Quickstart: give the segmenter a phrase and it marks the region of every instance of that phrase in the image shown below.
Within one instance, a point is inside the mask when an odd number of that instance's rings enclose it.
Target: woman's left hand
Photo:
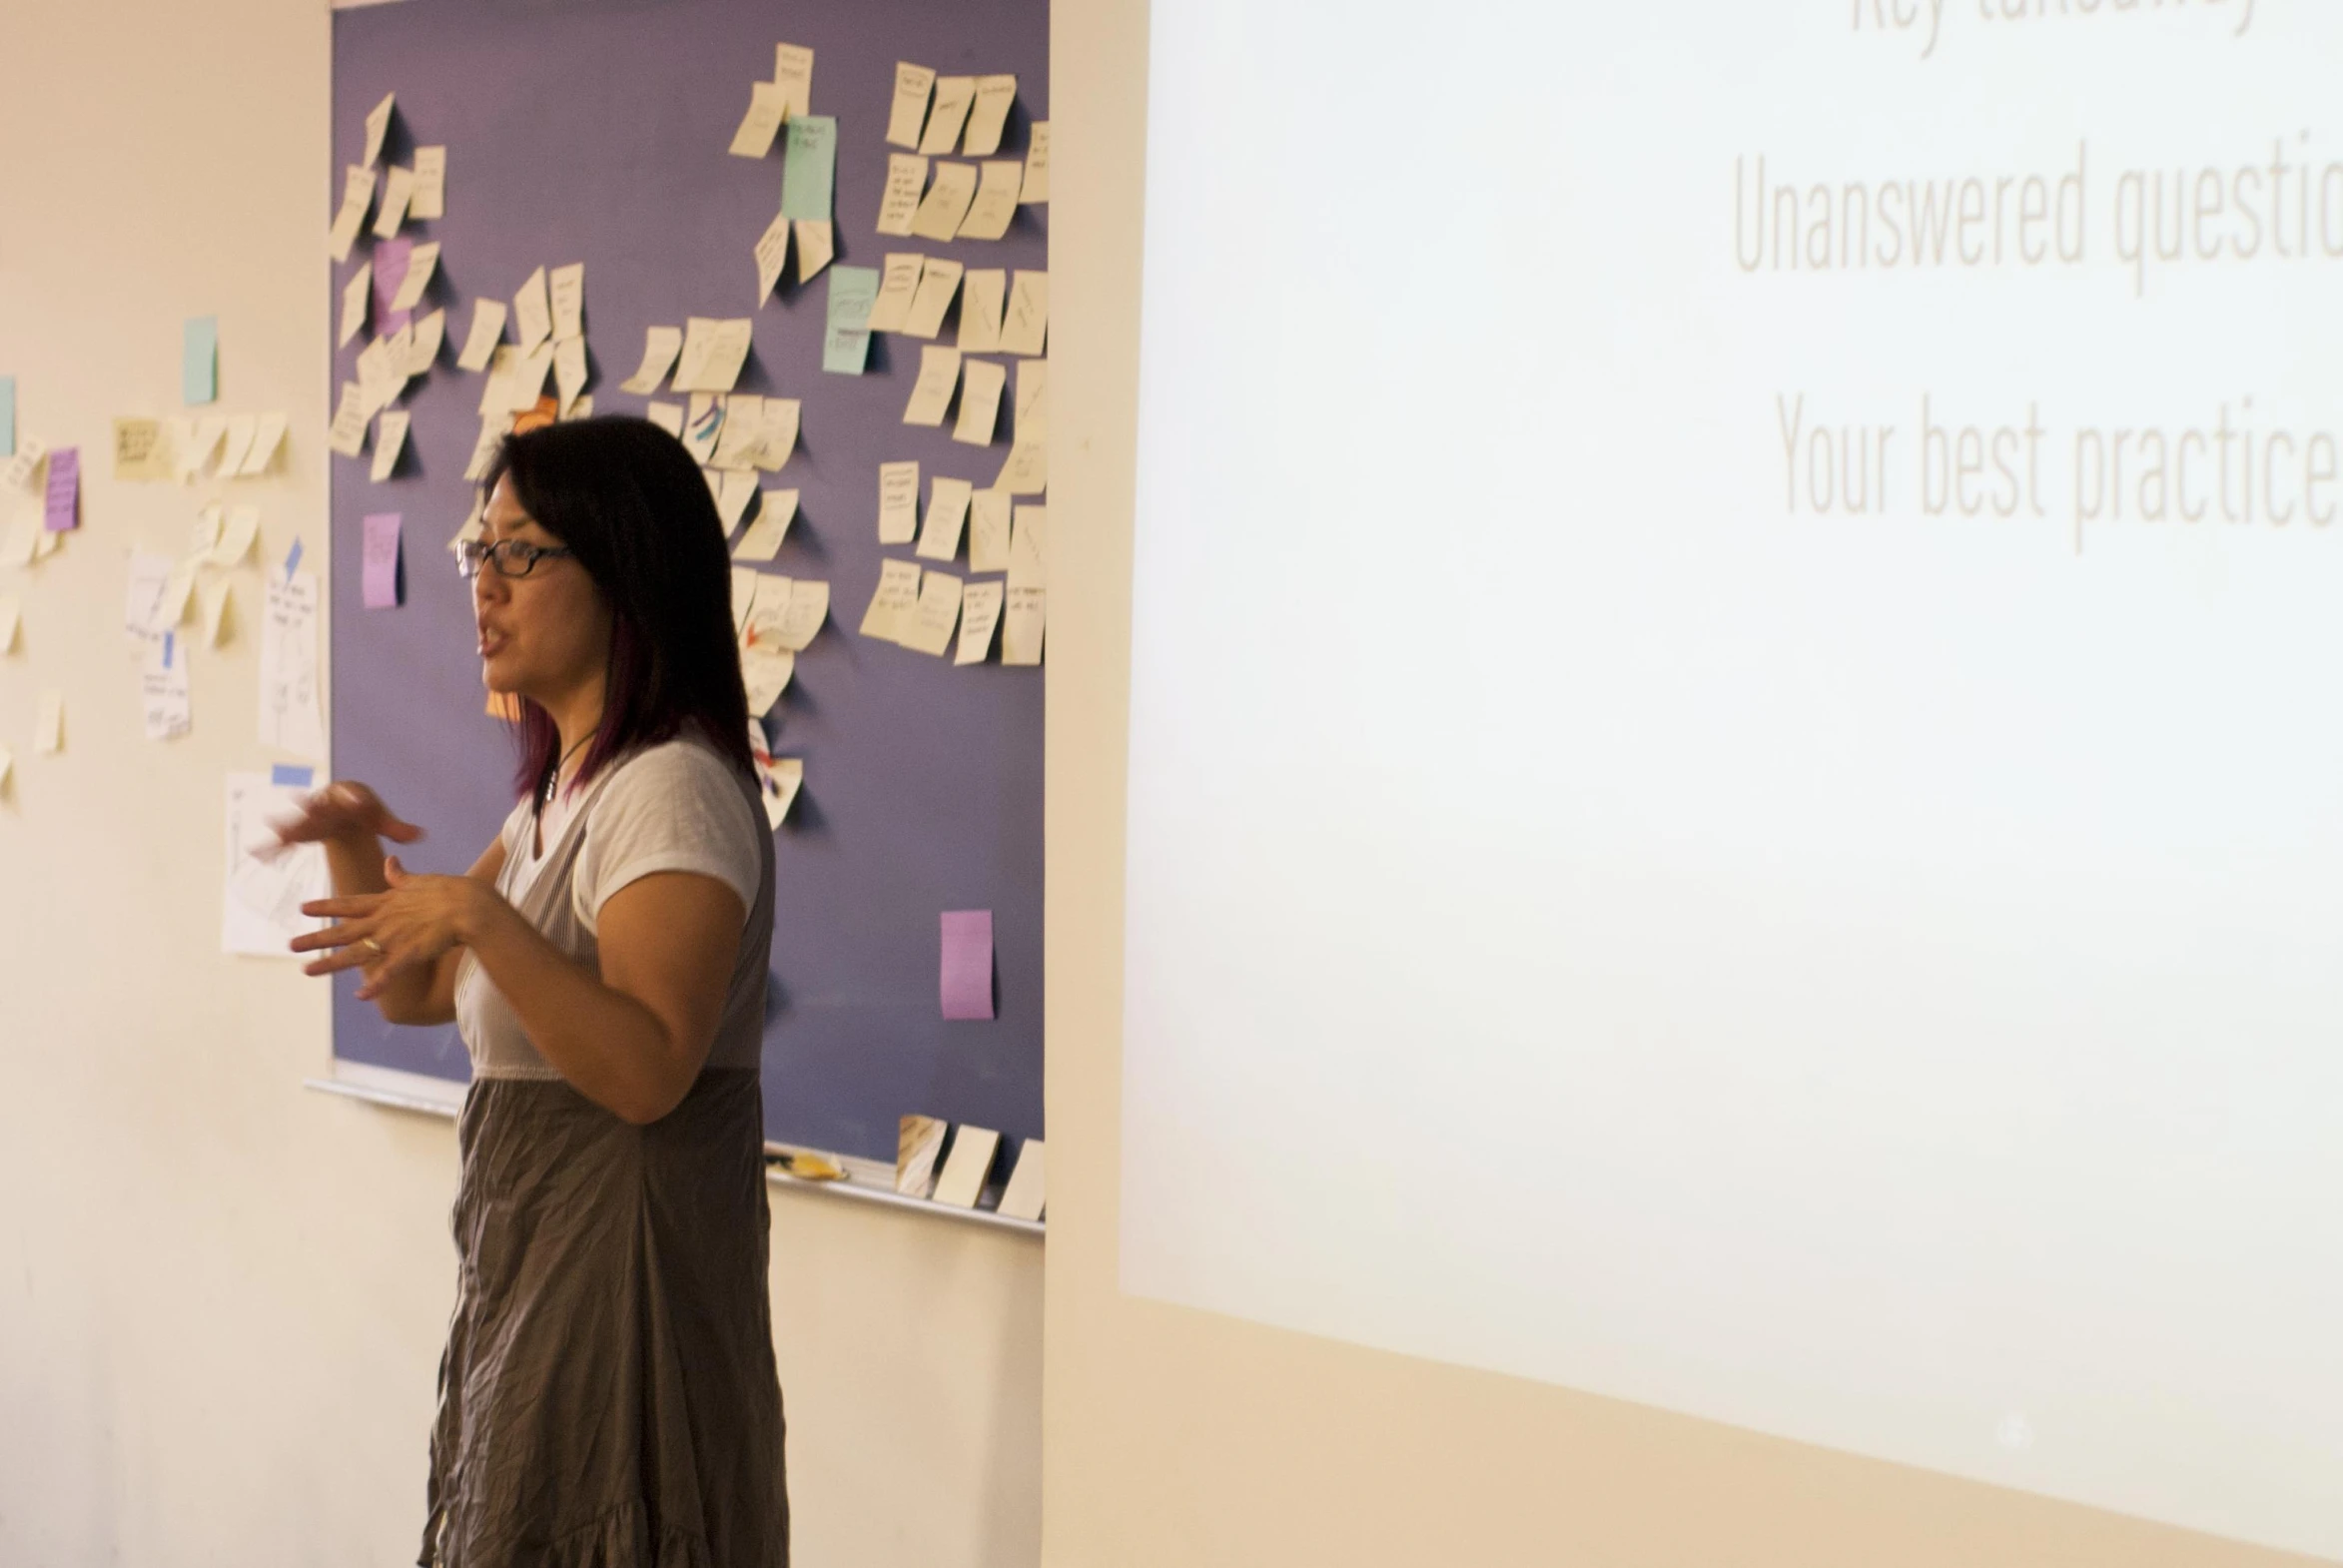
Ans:
[[[365,974],[357,999],[372,1000],[389,977],[411,966],[432,964],[452,948],[468,942],[495,894],[470,877],[408,874],[394,856],[385,862],[388,893],[333,897],[303,904],[304,915],[333,918],[338,923],[325,930],[295,938],[290,945],[293,952],[336,950],[304,966],[304,973],[315,977],[358,967]]]

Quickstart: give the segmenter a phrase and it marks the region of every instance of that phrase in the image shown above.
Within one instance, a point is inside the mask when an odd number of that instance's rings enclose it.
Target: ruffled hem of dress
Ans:
[[[710,1547],[701,1531],[678,1525],[663,1526],[653,1547],[647,1508],[638,1500],[612,1509],[593,1522],[573,1530],[545,1544],[512,1550],[500,1559],[485,1563],[441,1554],[435,1542],[441,1518],[437,1513],[425,1524],[423,1553],[418,1559],[418,1568],[507,1568],[507,1564],[525,1562],[529,1568],[715,1568]]]

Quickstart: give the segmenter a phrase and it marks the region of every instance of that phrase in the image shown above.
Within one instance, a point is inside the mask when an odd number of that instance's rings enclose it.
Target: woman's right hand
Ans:
[[[342,780],[307,796],[298,815],[292,815],[273,823],[282,844],[343,843],[380,837],[406,844],[423,838],[423,830],[394,816],[367,784]]]

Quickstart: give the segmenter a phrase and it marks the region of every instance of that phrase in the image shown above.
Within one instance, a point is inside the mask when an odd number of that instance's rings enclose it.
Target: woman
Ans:
[[[391,1023],[458,1024],[474,1070],[459,1124],[459,1296],[441,1369],[422,1563],[451,1568],[772,1568],[788,1558],[782,1419],[770,1330],[759,1061],[773,904],[773,856],[746,742],[749,721],[730,615],[725,535],[700,473],[678,441],[646,421],[604,416],[508,436],[489,475],[484,536],[464,544],[487,688],[520,699],[520,798],[498,837],[463,877],[410,875],[380,843],[420,838],[363,785],[341,782],[316,795],[284,837],[326,845],[336,896],[304,907],[339,923],[293,943],[315,975],[360,968],[366,998]]]

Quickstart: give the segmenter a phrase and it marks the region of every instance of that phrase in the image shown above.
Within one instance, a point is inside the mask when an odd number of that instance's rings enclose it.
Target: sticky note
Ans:
[[[922,426],[941,426],[960,379],[962,357],[959,350],[926,344],[922,349],[921,368],[903,416],[903,422]]]
[[[1018,361],[1015,405],[1016,434],[1019,439],[1047,434],[1047,383],[1048,361],[1040,359],[1025,359]]]
[[[57,447],[49,451],[44,500],[44,529],[52,533],[72,530],[79,526],[78,509],[80,470],[79,447]]]
[[[553,365],[560,412],[564,418],[579,400],[589,373],[586,343],[582,337],[574,337],[554,344]]]
[[[370,609],[391,608],[399,605],[400,513],[367,515],[364,519],[362,582],[364,606]]]
[[[822,370],[833,374],[862,375],[866,368],[872,314],[882,280],[878,269],[842,265],[832,269],[829,280]]]
[[[912,627],[921,589],[922,568],[914,561],[887,558],[881,562],[881,576],[858,629],[863,636],[898,642]]]
[[[1017,271],[1014,277],[1001,335],[1001,352],[1022,357],[1039,357],[1045,350],[1049,309],[1049,274],[1045,271]]]
[[[1007,292],[1007,272],[996,269],[974,269],[966,272],[962,285],[957,346],[965,353],[998,354]]]
[[[996,1017],[993,980],[994,951],[992,910],[946,911],[941,916],[940,998],[942,1018],[949,1020],[991,1020]]]
[[[383,152],[394,107],[394,94],[387,94],[385,98],[370,111],[365,122],[366,141],[363,162],[370,166],[379,160]]]
[[[886,256],[878,292],[872,306],[869,327],[872,332],[903,332],[923,274],[924,257],[916,253],[895,253]]]
[[[378,176],[371,167],[351,166],[346,169],[346,179],[342,203],[330,230],[328,250],[330,257],[337,265],[346,261],[371,205]]]
[[[21,606],[17,598],[10,596],[0,596],[0,656],[12,653],[15,647],[21,613]]]
[[[680,440],[683,434],[685,409],[682,405],[664,401],[652,401],[646,405],[645,417],[651,422],[675,436]]]
[[[545,269],[539,267],[532,272],[514,298],[512,317],[517,347],[524,356],[531,353],[551,336],[552,324]]]
[[[1000,621],[1004,600],[1005,585],[997,580],[967,583],[963,598],[960,638],[954,661],[956,665],[980,664],[986,661],[995,631]]]
[[[223,521],[218,542],[210,552],[211,564],[225,568],[233,567],[243,562],[252,548],[258,534],[261,515],[255,506],[238,506],[228,510]]]
[[[347,347],[365,327],[372,287],[373,270],[371,262],[365,264],[348,280],[344,289],[337,347]]]
[[[829,266],[835,255],[835,232],[832,220],[825,218],[818,220],[794,220],[793,225],[797,255],[796,277],[800,285],[809,282]]]
[[[782,468],[794,451],[800,423],[801,399],[769,397],[764,399],[761,438],[754,450],[752,460],[758,468],[772,471]]]
[[[0,456],[14,456],[16,449],[16,380],[11,377],[0,377]]]
[[[1012,73],[977,77],[973,107],[968,119],[962,153],[967,156],[985,158],[997,152],[1009,113],[1016,96],[1016,78]]]
[[[977,79],[972,76],[940,76],[934,80],[932,102],[917,151],[924,155],[950,154],[960,137],[976,94]]]
[[[1014,510],[1007,582],[1012,589],[1023,587],[1039,588],[1047,586],[1046,551],[1046,507],[1042,505],[1018,505]]]
[[[419,306],[434,274],[441,248],[437,241],[411,245],[390,304],[392,313],[407,313]],[[382,247],[377,249],[379,260]]]
[[[410,348],[402,367],[403,374],[410,378],[427,374],[436,362],[444,341],[445,329],[445,310],[433,310],[412,324],[413,335]]]
[[[694,461],[704,466],[712,462],[727,418],[727,406],[724,400],[709,393],[695,393],[691,397],[681,439]],[[711,480],[711,496],[716,492]]]
[[[1021,205],[1047,204],[1049,200],[1050,144],[1050,122],[1036,122],[1031,127],[1020,195]]]
[[[1030,433],[1020,429],[1011,450],[994,482],[994,488],[1013,495],[1040,494],[1048,488],[1048,439],[1046,431]]]
[[[484,299],[477,301],[464,346],[457,359],[458,369],[476,373],[487,369],[494,351],[500,343],[507,317],[507,310],[502,301]]]
[[[376,245],[371,263],[375,330],[378,336],[389,336],[407,323],[410,314],[393,307],[409,267],[414,246],[408,239],[383,240]]]
[[[1002,572],[1008,570],[1013,523],[1012,499],[1007,492],[996,488],[976,491],[972,500],[970,534],[970,570],[977,572]]]
[[[793,676],[795,655],[786,650],[755,648],[742,650],[741,665],[750,716],[761,718],[769,712]]]
[[[791,118],[784,131],[783,211],[790,219],[828,220],[832,214],[837,129],[834,117],[810,116]]]
[[[386,239],[395,236],[404,220],[413,189],[413,173],[410,168],[393,166],[389,171],[384,183],[382,200],[378,208],[373,232],[377,237]]]
[[[756,497],[758,488],[754,474],[746,472],[729,472],[722,476],[717,500],[719,513],[727,533],[738,525],[750,501]]]
[[[903,628],[898,639],[901,645],[918,652],[941,657],[949,647],[960,616],[964,586],[960,578],[944,571],[930,570],[923,574],[918,598],[912,610],[909,625]]]
[[[184,403],[191,405],[210,403],[217,398],[217,364],[218,326],[216,317],[199,317],[186,319],[183,332],[182,397]]]
[[[943,321],[957,295],[963,275],[962,264],[940,258],[928,258],[924,263],[918,287],[905,320],[903,331],[911,336],[933,339],[941,332]]]
[[[953,439],[966,444],[985,445],[993,442],[999,407],[1007,377],[1006,368],[996,361],[968,360],[965,364],[959,415],[953,430]]]
[[[998,1153],[1001,1135],[991,1130],[962,1126],[956,1130],[933,1195],[933,1200],[941,1204],[963,1208],[975,1208]]]
[[[1043,1139],[1027,1139],[1020,1148],[1009,1179],[998,1206],[998,1212],[1006,1217],[1032,1221],[1040,1221],[1046,1210],[1046,1148]]]
[[[731,470],[751,467],[762,436],[762,396],[735,393],[722,399],[724,409],[716,443],[707,461],[709,466]]]
[[[785,210],[776,215],[756,243],[753,253],[757,276],[759,306],[768,301],[784,272],[790,236],[791,219]]]
[[[205,646],[215,648],[221,645],[228,620],[233,584],[230,578],[218,577],[202,582],[200,589],[200,610]]]
[[[370,415],[364,390],[358,383],[343,383],[336,412],[329,431],[328,449],[345,456],[357,457],[363,449]]]
[[[682,330],[672,327],[654,326],[647,329],[644,352],[638,370],[620,386],[623,391],[639,395],[647,395],[656,392],[679,353],[683,339]]]
[[[926,158],[911,154],[891,153],[875,231],[882,236],[909,237],[927,182],[929,163]]]
[[[751,85],[751,101],[728,148],[730,155],[760,160],[769,154],[772,142],[787,114],[787,101],[783,85],[774,82],[756,82]]]
[[[113,475],[116,480],[141,481],[170,478],[169,453],[161,421],[150,417],[116,418],[113,422]]]
[[[935,73],[931,69],[907,62],[898,62],[885,142],[913,150],[919,145],[927,114],[930,94],[935,82]]]
[[[685,338],[671,387],[676,392],[728,392],[733,389],[750,349],[753,323],[751,319],[712,319],[687,317]]]
[[[733,552],[733,559],[768,562],[775,558],[797,510],[799,493],[796,489],[764,490],[755,520],[744,532]]]
[[[405,442],[411,416],[407,410],[384,410],[377,421],[374,457],[370,477],[375,483],[390,479]]]
[[[879,470],[878,536],[882,545],[911,543],[918,530],[917,503],[921,468],[917,460],[881,463]]]
[[[913,218],[910,232],[915,236],[939,242],[950,242],[956,238],[975,194],[979,172],[973,164],[940,162],[935,167],[934,177]]]
[[[785,114],[793,116],[811,113],[811,82],[815,53],[812,48],[777,42],[774,84],[780,91]]]
[[[801,653],[810,644],[827,618],[830,590],[827,581],[797,579],[792,584],[790,599],[777,634],[780,645]]]
[[[553,269],[548,281],[553,340],[560,344],[583,337],[582,315],[585,268],[583,263],[573,263]]]
[[[981,165],[981,178],[976,193],[958,230],[958,239],[994,241],[1003,238],[1015,216],[1019,201],[1022,166],[1017,160],[988,160]]]
[[[950,561],[956,557],[974,487],[967,479],[939,476],[933,481],[927,514],[914,553],[925,559]]]
[[[418,220],[436,220],[443,217],[446,164],[445,146],[417,147],[414,154],[412,192],[408,208],[409,217]]]
[[[1004,666],[1037,666],[1042,663],[1046,624],[1046,590],[1038,587],[1011,587],[1007,590],[1001,661]]]
[[[61,753],[64,747],[64,711],[62,693],[53,690],[40,692],[36,702],[35,734],[34,749],[37,754],[51,755]]]

